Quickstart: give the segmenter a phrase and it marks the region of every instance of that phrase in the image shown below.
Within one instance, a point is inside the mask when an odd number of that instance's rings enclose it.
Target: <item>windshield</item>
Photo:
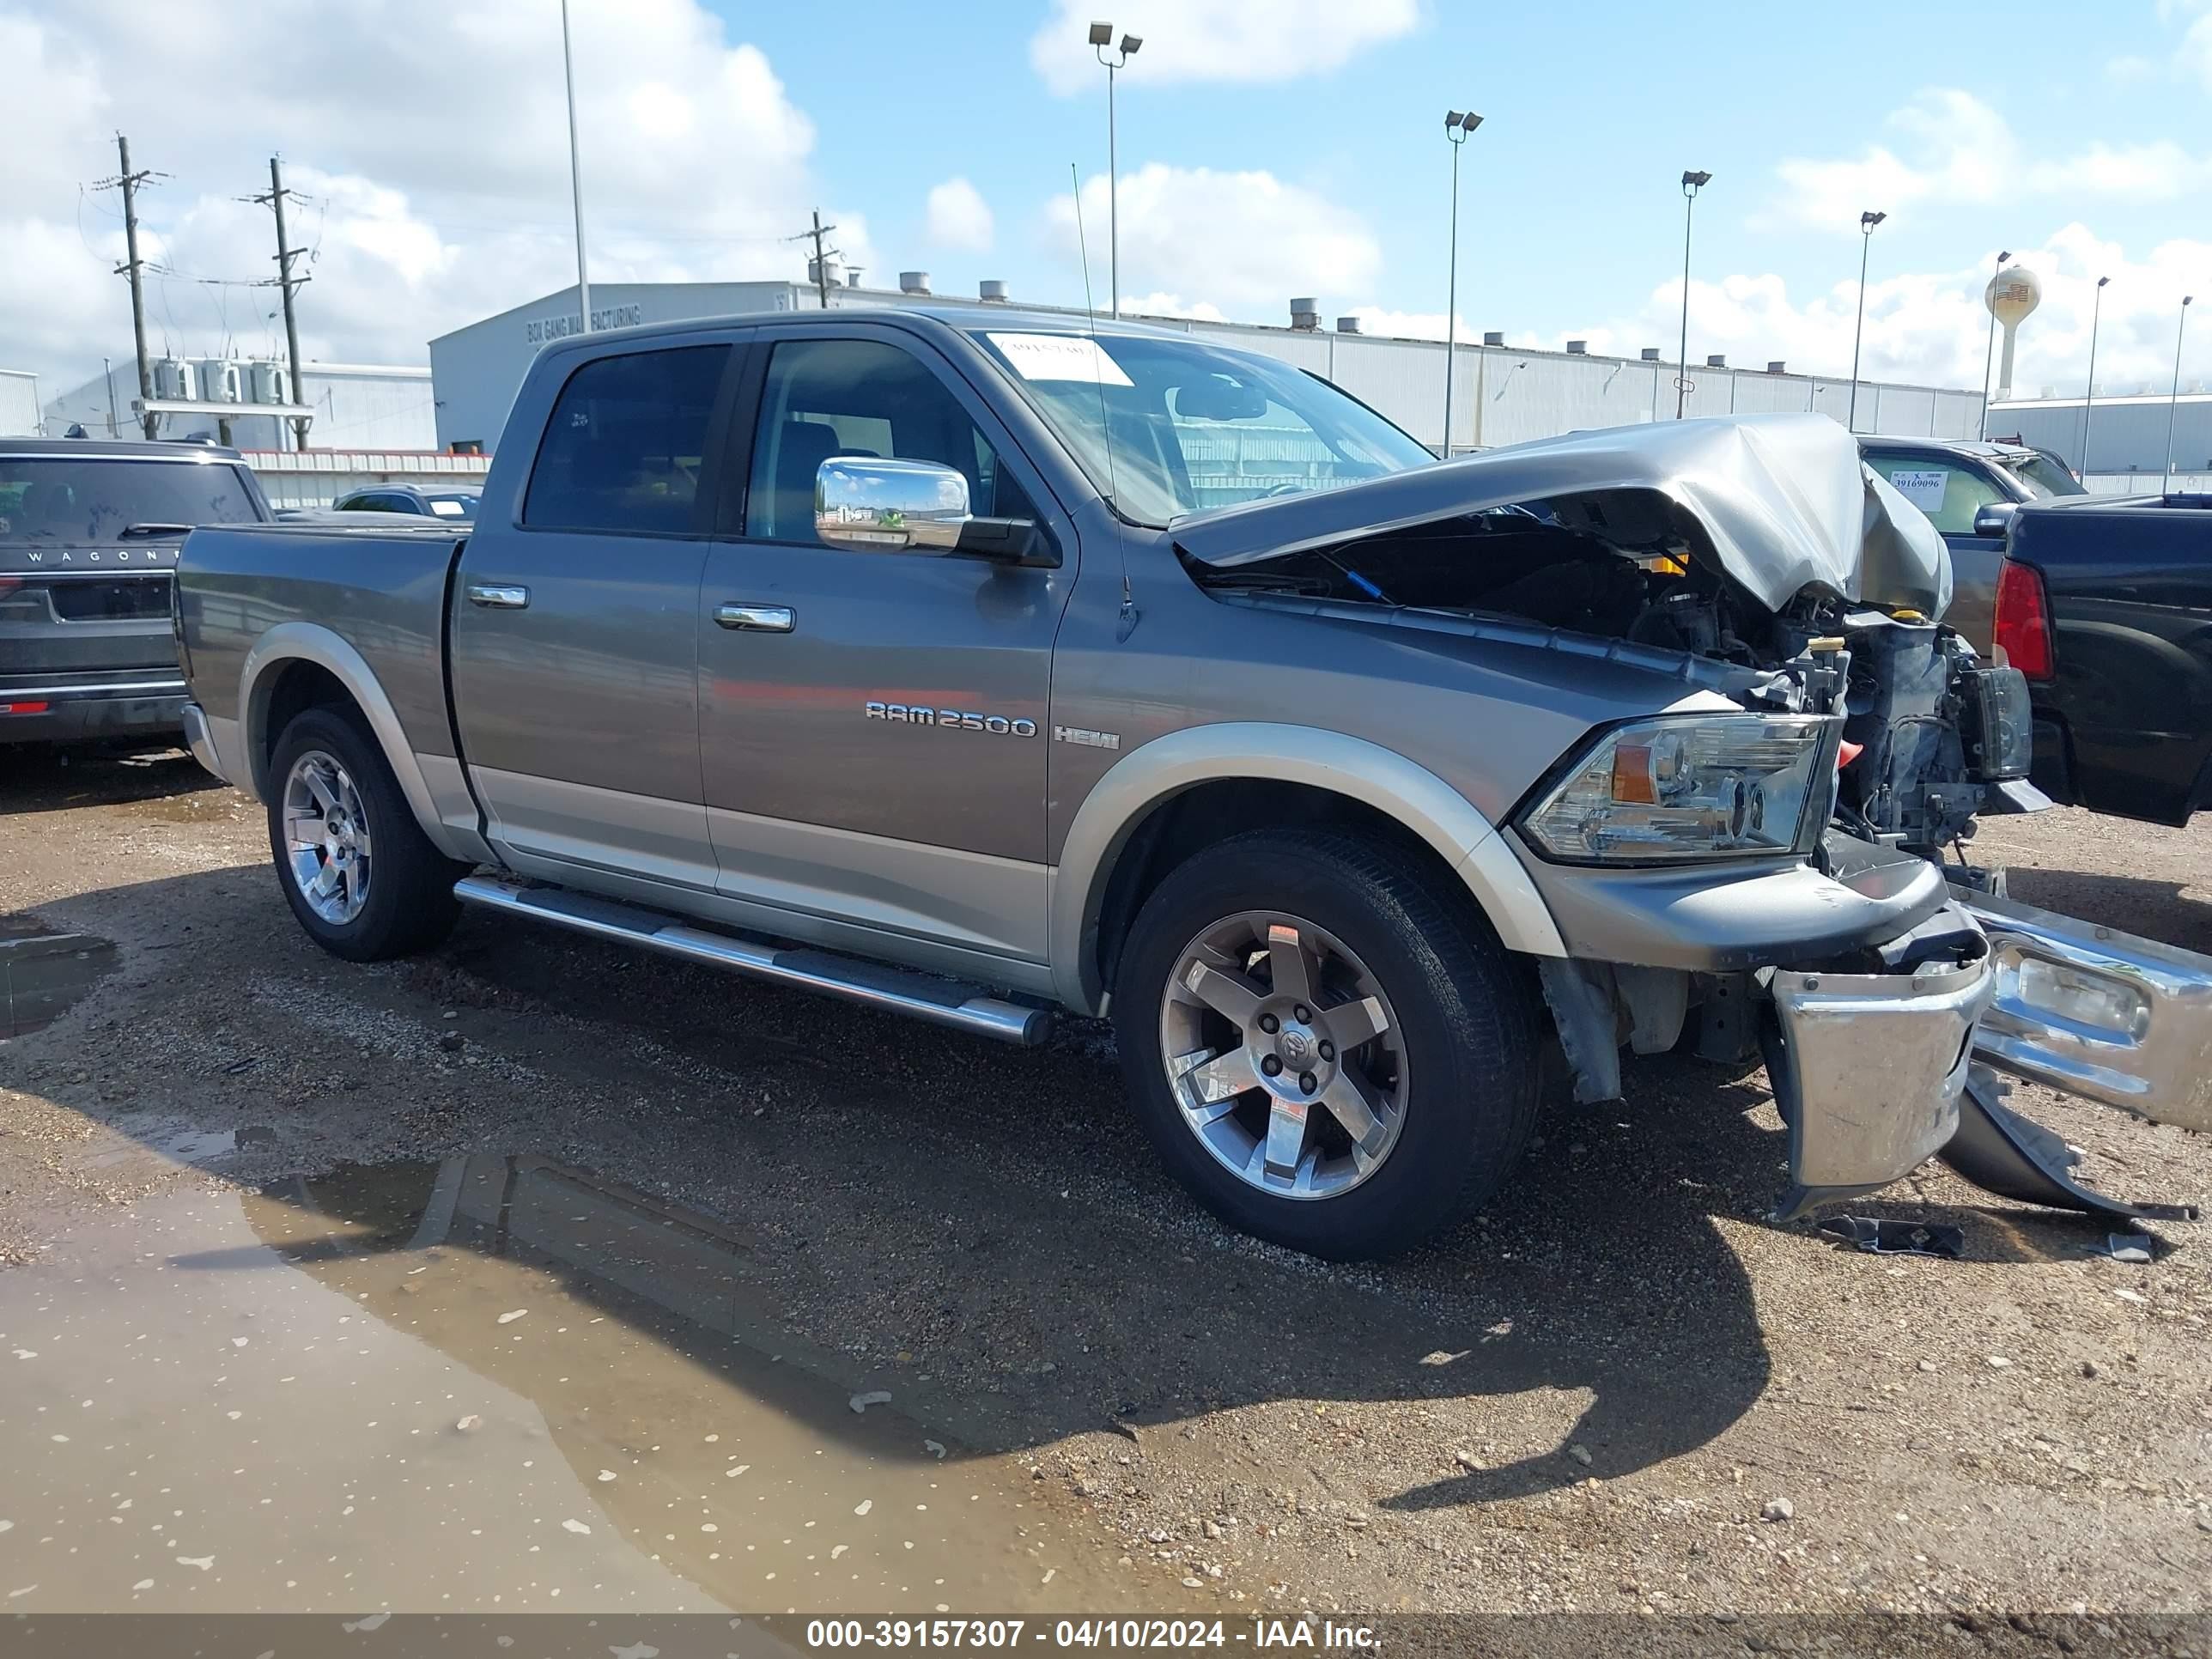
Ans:
[[[1435,458],[1397,427],[1323,380],[1272,360],[1212,348],[1198,342],[1119,335],[1100,337],[978,331],[975,337],[1001,364],[1123,517],[1160,527],[1182,516],[1270,495],[1329,489],[1423,465]]]
[[[118,542],[131,526],[257,522],[263,517],[257,497],[240,467],[225,463],[26,457],[0,459],[0,544],[106,545]]]
[[[2068,469],[2044,453],[2037,453],[2023,458],[2003,457],[2000,464],[2029,491],[2032,499],[2086,495],[2086,489]]]

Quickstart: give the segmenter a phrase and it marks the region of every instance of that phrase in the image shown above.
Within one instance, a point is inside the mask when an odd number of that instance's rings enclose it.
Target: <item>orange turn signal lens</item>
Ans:
[[[1652,749],[1648,744],[1623,743],[1617,744],[1613,750],[1611,784],[1612,800],[1620,804],[1658,805],[1658,797],[1653,772]]]

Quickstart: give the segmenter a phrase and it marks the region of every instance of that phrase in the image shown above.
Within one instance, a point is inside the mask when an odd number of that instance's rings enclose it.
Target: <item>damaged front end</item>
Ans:
[[[1663,710],[1597,727],[1528,792],[1502,830],[1551,910],[1569,955],[1540,963],[1544,992],[1581,1101],[1620,1095],[1620,1054],[1686,1047],[1717,1060],[1764,1054],[1791,1145],[1784,1218],[1887,1185],[1936,1154],[1985,1187],[2073,1208],[2113,1206],[2068,1177],[2063,1145],[2005,1111],[1984,1063],[2193,1128],[2212,1128],[2212,961],[2005,904],[1964,858],[1978,816],[2049,805],[2027,781],[2033,744],[2027,684],[2014,669],[1986,663],[1941,620],[1951,598],[1948,552],[1926,519],[1862,463],[1850,437],[1823,417],[1790,416],[1620,429],[1519,447],[1304,496],[1252,503],[1176,523],[1171,533],[1195,579],[1224,601],[1492,643],[1641,667],[1681,688]]]

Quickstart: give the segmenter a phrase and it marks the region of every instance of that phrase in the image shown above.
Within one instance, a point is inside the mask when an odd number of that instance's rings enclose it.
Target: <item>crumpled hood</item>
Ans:
[[[1722,569],[1771,611],[1779,611],[1808,586],[1822,586],[1849,600],[1941,617],[1952,599],[1949,551],[1927,518],[1863,463],[1856,439],[1825,415],[1771,414],[1654,423],[1602,430],[1504,448],[1334,489],[1261,500],[1176,520],[1170,534],[1188,556],[1218,569],[1251,564],[1358,537],[1401,529],[1476,511],[1593,491],[1647,490],[1667,497],[1701,526]]]

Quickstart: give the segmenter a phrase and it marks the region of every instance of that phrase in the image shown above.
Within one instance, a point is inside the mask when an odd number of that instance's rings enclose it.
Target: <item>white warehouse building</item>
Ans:
[[[1674,416],[1677,364],[1656,346],[1632,359],[1589,355],[1572,341],[1564,352],[1507,346],[1498,333],[1459,344],[1454,363],[1452,453]],[[1164,318],[1128,318],[1272,356],[1320,374],[1368,403],[1433,450],[1443,447],[1444,343],[1364,335],[1349,316],[1324,330],[1314,301],[1292,300],[1288,327]],[[434,338],[429,343],[437,447],[492,452],[527,366],[542,345],[580,331],[577,290],[572,286]],[[761,282],[593,284],[592,294],[594,330],[731,314],[818,308],[822,295],[812,283]],[[1845,423],[1852,405],[1850,378],[1790,373],[1780,362],[1747,368],[1711,356],[1690,369],[1687,415],[1815,410]],[[1978,392],[1864,381],[1857,387],[1856,430],[1955,439],[1977,435],[1983,401]],[[977,298],[932,294],[926,272],[906,272],[897,290],[865,289],[834,278],[827,290],[831,306],[969,305],[988,308],[1006,305],[1006,284],[985,282]],[[1023,308],[1079,317],[1079,309],[1041,306]]]
[[[157,435],[165,439],[205,437],[249,450],[274,451],[295,447],[289,421],[271,413],[246,411],[293,404],[289,370],[281,360],[167,356],[150,362],[155,404],[171,406],[157,415]],[[312,418],[307,441],[313,448],[421,452],[438,447],[429,368],[422,367],[308,362],[302,365],[300,399]],[[134,354],[127,349],[109,360],[108,371],[46,403],[41,415],[44,434],[58,438],[76,424],[90,437],[140,436],[136,405],[140,402]]]

